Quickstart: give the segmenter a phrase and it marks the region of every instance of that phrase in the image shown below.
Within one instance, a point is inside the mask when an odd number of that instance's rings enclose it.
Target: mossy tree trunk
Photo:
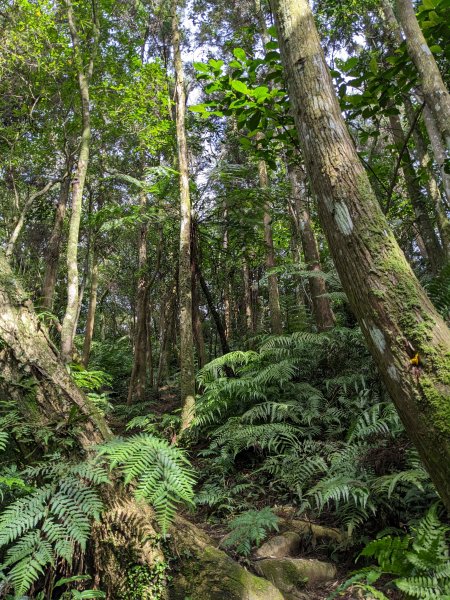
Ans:
[[[86,328],[83,347],[83,352],[82,363],[86,368],[88,364],[91,350],[91,346],[93,337],[97,304],[97,297],[99,278],[99,269],[98,258],[95,249],[93,251],[90,280],[90,289],[88,311],[86,322]]]
[[[309,178],[318,201],[319,218],[328,240],[331,253],[346,293],[380,373],[411,439],[415,444],[446,506],[450,509],[450,332],[417,280],[397,243],[368,180],[343,119],[309,4],[306,0],[273,0],[272,2],[293,112]],[[417,352],[420,356],[420,367],[412,368],[410,359]]]

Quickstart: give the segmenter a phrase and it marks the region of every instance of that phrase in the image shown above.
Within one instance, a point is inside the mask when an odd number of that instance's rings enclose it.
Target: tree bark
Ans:
[[[0,364],[2,371],[0,391],[4,398],[16,397],[18,388],[17,382],[21,377],[32,381],[37,406],[33,408],[33,417],[44,424],[68,422],[77,414],[76,441],[82,453],[89,455],[95,446],[111,438],[111,433],[105,421],[89,400],[74,383],[51,343],[47,332],[35,315],[31,301],[17,283],[4,255],[0,253]],[[94,583],[103,590],[111,600],[128,591],[122,587],[126,582],[125,574],[130,565],[130,556],[139,564],[150,569],[164,562],[164,555],[155,540],[157,533],[153,525],[155,519],[153,510],[143,502],[137,502],[111,477],[111,486],[104,486],[102,494],[105,507],[100,520],[93,524],[89,548],[95,570]],[[267,581],[251,574],[221,551],[214,547],[214,543],[197,527],[176,514],[168,541],[171,546],[170,553],[181,557],[178,586],[187,585],[186,593],[203,600],[213,600],[218,597],[236,600],[243,598],[282,600],[282,595]],[[193,578],[192,567],[194,563],[197,570]],[[212,577],[215,585],[210,588]],[[201,573],[201,584],[197,579]]]
[[[427,173],[426,187],[429,199],[432,201],[436,222],[440,237],[445,261],[450,260],[450,221],[446,213],[438,183],[435,178],[431,162],[431,158],[428,152],[426,142],[419,127],[415,126],[413,129],[413,137],[417,156],[420,166]],[[414,120],[414,109],[409,98],[405,98],[405,110],[409,126],[413,128]]]
[[[450,509],[450,332],[417,280],[396,241],[382,212],[344,122],[309,4],[306,0],[272,0],[282,58],[285,69],[293,112],[309,178],[318,201],[319,217],[328,240],[331,253],[346,293],[380,373],[411,439],[416,446],[446,506]],[[410,361],[417,351],[420,357],[420,365],[415,371]]]
[[[59,180],[57,181],[50,181],[40,190],[30,195],[24,204],[5,249],[5,254],[8,259],[11,258],[15,245],[24,225],[27,214],[33,203],[36,199],[49,191]]]
[[[215,307],[213,298],[206,282],[200,269],[198,264],[197,266],[197,273],[200,284],[203,292],[207,301],[208,306],[211,314],[215,323],[218,334],[220,339],[222,354],[226,354],[230,351],[226,334],[225,328],[219,313]]]
[[[290,163],[288,166],[288,173],[290,182],[293,204],[295,208],[296,224],[298,233],[301,240],[304,257],[308,269],[314,272],[321,272],[320,258],[315,235],[305,200],[306,189],[305,188],[305,175],[301,167]],[[324,331],[332,328],[335,324],[335,320],[329,299],[325,295],[327,291],[325,281],[322,277],[314,276],[308,279],[311,292],[313,312],[314,318],[318,331]]]
[[[445,147],[443,142],[433,114],[427,105],[425,107],[423,113],[424,121],[430,141],[434,156],[441,173],[442,183],[448,206],[450,206],[450,175],[445,170],[446,152]]]
[[[445,85],[438,67],[417,20],[411,0],[396,0],[396,6],[399,22],[405,36],[408,52],[417,70],[425,102],[435,117],[435,122],[448,149],[450,150],[450,95]]]
[[[94,55],[98,41],[98,30],[95,6],[93,6],[94,47],[92,51],[87,69],[84,68],[81,50],[81,42],[71,0],[66,1],[68,23],[73,45],[74,60],[78,71],[78,83],[81,100],[82,118],[82,127],[80,148],[76,173],[72,183],[72,206],[67,246],[67,304],[61,331],[61,356],[64,361],[69,363],[72,358],[73,346],[77,318],[79,294],[78,259],[78,244],[84,186],[88,167],[91,135],[89,89],[89,82],[92,76],[94,60]]]
[[[69,161],[68,166],[68,172],[67,176],[61,184],[58,202],[55,213],[54,223],[51,235],[46,250],[46,262],[44,278],[42,290],[42,297],[41,304],[44,309],[53,310],[54,293],[56,285],[58,269],[63,232],[64,219],[70,191],[71,180],[70,179],[71,165]]]
[[[277,335],[282,334],[282,319],[279,294],[278,279],[275,273],[268,274],[268,291],[271,333]],[[267,270],[269,271],[275,268],[275,254],[273,240],[272,226],[271,209],[267,199],[264,204],[264,213],[263,218],[266,259],[265,264]],[[262,160],[258,161],[259,182],[264,194],[268,194],[269,181],[266,163]]]
[[[184,75],[180,49],[180,36],[177,11],[178,1],[172,0],[172,38],[176,84],[176,128],[180,193],[180,209],[181,215],[179,261],[179,289],[180,311],[180,388],[182,404],[181,431],[187,429],[194,418],[195,400],[195,376],[192,307],[191,239],[191,202],[189,188],[188,153],[185,126],[185,102]]]
[[[147,291],[148,287],[147,262],[147,244],[148,226],[144,215],[144,219],[140,226],[139,232],[138,251],[138,276],[136,300],[136,325],[134,335],[134,355],[132,371],[129,385],[127,403],[130,404],[135,400],[141,402],[144,400],[147,380],[147,346],[148,342],[147,321]],[[147,203],[147,196],[145,192],[141,192],[140,197],[140,210],[143,216],[145,212]]]
[[[252,335],[254,332],[253,314],[252,305],[251,285],[250,278],[250,271],[248,262],[247,258],[244,258],[243,273],[244,293],[245,311],[247,330],[247,334]]]
[[[423,110],[423,116],[425,125],[430,141],[435,160],[441,172],[442,183],[447,200],[450,203],[450,175],[445,172],[445,167],[446,153],[444,144],[433,113],[426,103]],[[403,40],[401,30],[389,0],[381,0],[381,6],[384,19],[393,49],[395,49],[402,44]],[[423,92],[419,84],[417,93],[423,103]]]
[[[91,276],[90,287],[89,304],[86,324],[86,328],[84,341],[82,362],[85,367],[88,366],[94,330],[95,319],[97,304],[97,297],[99,273],[98,260],[94,249],[92,260]]]
[[[404,134],[400,120],[399,115],[390,115],[389,119],[393,141],[398,151],[403,153],[402,169],[410,202],[413,208],[416,222],[427,251],[430,269],[433,273],[437,273],[443,265],[445,261],[445,256],[436,234],[433,224],[429,216],[426,200],[421,191],[417,175],[414,168],[411,156],[407,147]]]

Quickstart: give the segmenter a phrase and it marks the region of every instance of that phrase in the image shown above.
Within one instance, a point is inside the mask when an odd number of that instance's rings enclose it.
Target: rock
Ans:
[[[325,583],[335,578],[336,574],[336,568],[330,563],[320,561],[311,559],[277,558],[276,559],[266,558],[255,563],[255,567],[258,573],[273,583],[285,596],[287,600],[301,598],[305,597],[302,591],[308,584],[308,587]]]
[[[170,600],[184,600],[188,598],[192,600],[286,600],[281,592],[270,582],[251,573],[222,551],[215,547],[213,541],[199,528],[177,515],[171,531],[171,542],[172,552],[178,559],[174,565],[175,569],[178,573],[174,577],[169,594]]]
[[[279,558],[291,556],[295,556],[299,550],[301,539],[299,534],[295,532],[289,531],[279,535],[275,536],[265,543],[255,552],[255,556],[259,558]]]
[[[299,534],[303,538],[307,536],[311,536],[314,545],[318,539],[319,540],[327,539],[339,543],[345,542],[347,538],[346,535],[337,529],[323,526],[305,520],[295,519],[285,521],[286,526],[291,530]]]

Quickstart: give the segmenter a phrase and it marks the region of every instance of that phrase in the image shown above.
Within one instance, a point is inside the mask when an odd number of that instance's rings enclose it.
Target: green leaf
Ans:
[[[237,80],[232,80],[231,83],[231,87],[237,91],[243,94],[249,95],[250,94],[250,90],[248,88],[246,84],[241,81]]]
[[[245,51],[241,48],[236,48],[233,50],[233,54],[238,60],[242,61],[246,61],[247,59],[247,57]]]

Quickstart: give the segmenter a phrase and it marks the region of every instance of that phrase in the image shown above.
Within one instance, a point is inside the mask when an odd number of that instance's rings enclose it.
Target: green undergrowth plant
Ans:
[[[103,466],[95,463],[85,462],[77,464],[70,464],[62,460],[60,456],[54,456],[44,463],[28,468],[21,475],[28,486],[24,494],[8,505],[4,507],[0,515],[0,550],[2,550],[2,562],[0,566],[1,579],[13,588],[16,597],[20,597],[26,593],[34,583],[46,573],[55,569],[60,561],[70,565],[76,553],[85,551],[90,534],[92,521],[99,519],[103,506],[98,490],[99,486],[108,482],[108,475]]]
[[[365,546],[359,557],[375,559],[377,564],[365,567],[357,571],[328,598],[332,600],[350,587],[360,591],[360,596],[382,600],[388,600],[387,589],[394,587],[404,593],[406,598],[415,598],[423,600],[448,600],[450,596],[450,563],[449,536],[450,528],[439,520],[436,503],[416,525],[411,525],[409,533],[401,535],[386,535],[372,541]]]
[[[230,521],[228,527],[230,532],[222,543],[222,546],[234,549],[237,553],[245,556],[249,555],[254,547],[258,547],[272,530],[278,531],[278,518],[268,506],[260,510],[249,510],[240,514]]]
[[[194,493],[193,488],[195,481],[192,468],[186,455],[182,449],[171,445],[166,441],[146,433],[141,433],[125,439],[118,438],[99,447],[99,454],[107,459],[111,468],[116,468],[123,476],[126,485],[133,482],[135,497],[139,500],[144,500],[150,503],[155,511],[156,517],[164,535],[174,517],[178,503],[183,503],[193,506]]]
[[[200,453],[200,485],[197,495],[198,503],[207,506],[211,516],[232,514],[252,508],[257,501],[293,504],[298,511],[317,518],[322,512],[350,534],[370,523],[376,527],[394,525],[422,512],[436,496],[425,469],[407,439],[397,414],[377,376],[359,329],[338,327],[326,333],[298,332],[290,335],[272,336],[262,339],[256,349],[249,351],[236,351],[212,361],[198,374],[203,393],[199,399],[192,434],[194,440],[208,439],[208,445]]]

